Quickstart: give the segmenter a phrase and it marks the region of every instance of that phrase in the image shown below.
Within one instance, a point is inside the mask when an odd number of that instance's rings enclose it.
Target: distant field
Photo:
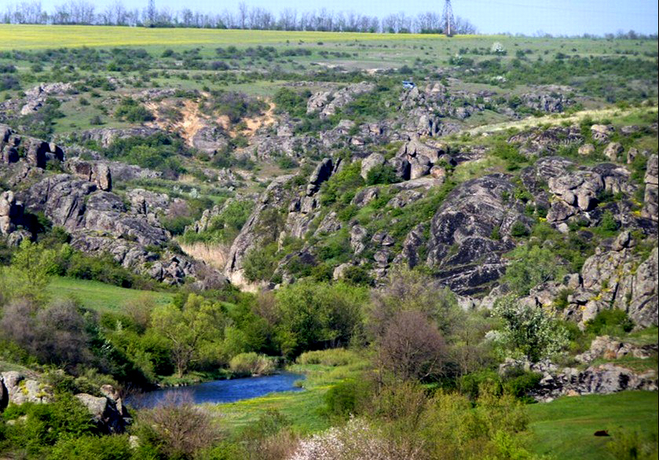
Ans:
[[[446,37],[435,35],[342,33],[328,32],[266,31],[198,29],[179,29],[103,26],[54,26],[32,25],[0,25],[0,50],[21,50],[66,47],[94,47],[168,45],[228,45],[237,43],[250,44],[281,44],[287,41],[296,42],[302,41],[313,43],[320,41],[354,41],[391,40],[395,41],[419,39],[446,39]]]
[[[245,46],[267,45],[272,46],[308,45],[321,47],[328,44],[339,47],[344,51],[356,51],[356,45],[375,47],[365,55],[360,53],[359,60],[366,60],[376,64],[388,58],[409,58],[409,54],[425,59],[435,59],[437,55],[452,56],[467,47],[481,47],[488,48],[495,42],[501,42],[509,52],[508,58],[513,59],[517,49],[531,50],[537,55],[558,52],[583,55],[606,55],[633,54],[651,59],[652,53],[656,53],[656,41],[584,39],[539,38],[481,35],[470,35],[448,38],[442,35],[426,34],[389,34],[283,31],[222,30],[210,29],[177,29],[105,26],[58,26],[36,25],[4,25],[0,26],[0,50],[39,50],[66,47],[96,47],[105,48],[129,46],[150,48],[155,51],[167,48],[213,47],[230,45]],[[400,48],[408,48],[405,52]]]
[[[168,293],[134,290],[122,288],[93,281],[80,280],[68,278],[54,278],[48,288],[48,292],[56,299],[74,297],[82,303],[84,307],[100,311],[111,311],[121,309],[127,302],[147,298],[152,298],[156,304],[165,304],[171,301],[172,295]]]
[[[600,460],[613,458],[606,449],[606,444],[614,438],[620,429],[637,430],[644,435],[657,437],[657,412],[658,396],[657,392],[633,392],[629,391],[610,395],[591,395],[579,397],[565,397],[550,403],[528,406],[531,419],[529,445],[535,454],[546,455],[555,460],[585,459]],[[595,437],[594,432],[601,430],[608,430],[612,437]]]

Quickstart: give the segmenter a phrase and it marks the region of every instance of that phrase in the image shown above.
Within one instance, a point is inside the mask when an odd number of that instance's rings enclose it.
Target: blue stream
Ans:
[[[219,380],[183,387],[166,388],[152,391],[136,396],[130,397],[126,403],[141,407],[154,407],[164,400],[173,397],[175,401],[180,397],[191,398],[195,404],[208,403],[223,403],[255,398],[266,395],[270,393],[302,390],[301,388],[294,386],[294,382],[303,379],[303,375],[288,373],[275,374],[277,375],[227,380]]]

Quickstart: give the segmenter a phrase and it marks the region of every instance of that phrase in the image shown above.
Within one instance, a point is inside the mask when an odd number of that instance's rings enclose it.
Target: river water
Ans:
[[[272,393],[290,391],[301,391],[302,388],[294,386],[294,382],[305,378],[302,374],[282,373],[276,375],[228,380],[217,380],[184,387],[175,387],[156,390],[131,397],[127,400],[128,404],[140,407],[153,407],[166,400],[180,401],[191,398],[195,404],[208,403],[224,403],[259,397]]]

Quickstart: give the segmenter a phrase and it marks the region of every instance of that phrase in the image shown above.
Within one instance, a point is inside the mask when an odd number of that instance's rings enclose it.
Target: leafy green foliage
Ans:
[[[155,120],[155,118],[152,113],[137,101],[131,98],[124,98],[115,110],[114,115],[117,119],[133,123],[141,123]]]
[[[621,336],[632,331],[634,324],[625,311],[617,309],[606,309],[598,313],[595,318],[586,323],[586,332],[598,335],[604,335]]]
[[[540,307],[526,305],[520,302],[516,297],[510,295],[499,298],[495,305],[493,311],[495,315],[503,321],[503,328],[495,334],[493,339],[513,354],[518,353],[534,362],[558,353],[567,347],[568,343],[567,331],[551,316]]]
[[[373,168],[368,172],[366,182],[367,185],[390,184],[395,183],[400,181],[396,174],[395,170],[392,166],[384,165],[380,165]]]
[[[541,283],[556,279],[564,272],[558,264],[556,258],[552,250],[533,245],[523,245],[518,247],[507,255],[511,261],[502,280],[508,284],[513,291],[520,295],[527,295],[530,289]]]

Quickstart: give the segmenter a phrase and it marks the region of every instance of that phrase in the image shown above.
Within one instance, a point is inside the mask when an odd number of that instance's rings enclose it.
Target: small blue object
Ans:
[[[414,82],[405,80],[407,81],[405,81],[402,82],[404,88],[407,89],[412,89],[416,87],[416,85]]]

